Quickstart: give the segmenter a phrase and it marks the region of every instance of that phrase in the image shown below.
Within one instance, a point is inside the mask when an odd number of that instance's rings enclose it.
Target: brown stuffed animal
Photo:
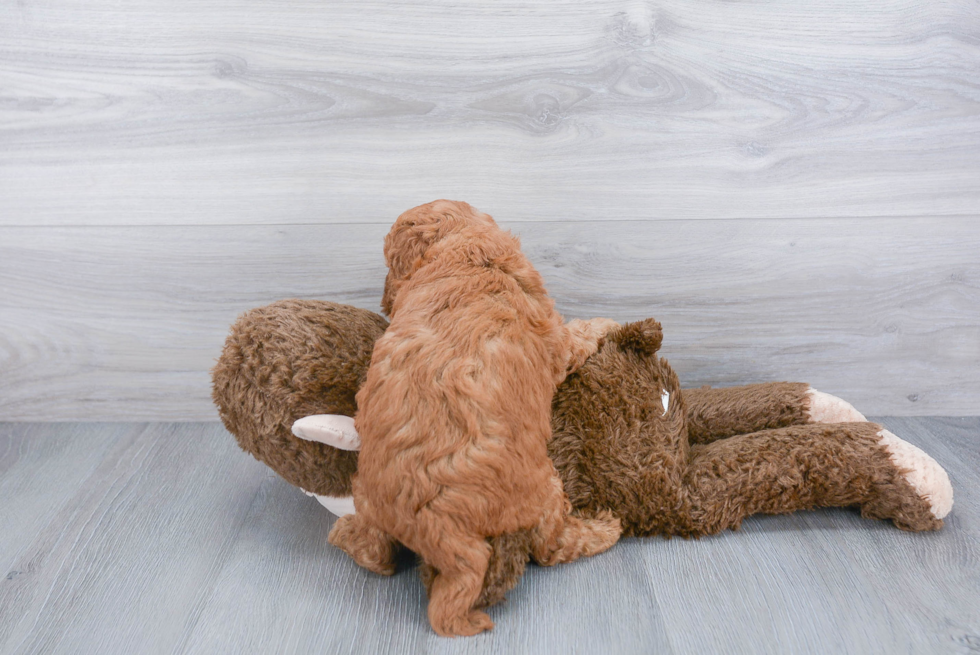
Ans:
[[[818,507],[859,506],[864,517],[891,519],[898,528],[915,531],[939,529],[952,504],[952,490],[946,473],[929,455],[861,416],[850,404],[799,383],[773,383],[731,388],[681,390],[675,373],[657,354],[662,338],[660,324],[649,319],[624,325],[610,333],[601,349],[559,387],[553,402],[553,438],[548,448],[574,509],[584,517],[608,510],[622,522],[624,536],[671,535],[700,536],[738,527],[742,519],[756,513],[777,514]],[[245,450],[339,515],[352,512],[351,477],[356,470],[358,439],[353,429],[354,397],[366,374],[374,342],[387,327],[385,319],[373,312],[323,301],[286,300],[245,313],[233,326],[213,375],[213,397],[224,423]],[[517,583],[530,557],[530,535],[519,533],[488,538],[493,552],[478,607],[495,604]],[[422,565],[423,580],[430,584],[433,572]]]

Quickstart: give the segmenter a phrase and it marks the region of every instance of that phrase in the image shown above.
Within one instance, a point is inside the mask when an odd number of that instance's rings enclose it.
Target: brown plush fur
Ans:
[[[783,513],[824,506],[861,505],[864,515],[892,519],[901,528],[916,530],[938,529],[943,521],[933,518],[927,503],[915,493],[879,442],[881,426],[871,423],[806,425],[806,385],[781,383],[717,390],[680,391],[678,380],[666,361],[636,348],[636,333],[647,334],[651,344],[660,344],[660,327],[650,318],[609,333],[605,345],[582,368],[566,380],[554,402],[554,437],[548,448],[573,507],[585,514],[610,508],[622,521],[624,535],[641,536],[656,534],[698,536],[738,527],[743,518],[756,513]],[[660,399],[662,389],[670,392],[671,404],[665,414]],[[695,406],[695,430],[688,425],[692,412],[688,402]],[[749,434],[735,434],[737,428]]]
[[[810,386],[804,383],[778,382],[755,385],[714,389],[705,387],[684,390],[683,395],[687,410],[687,426],[690,443],[708,443],[715,440],[764,430],[806,423],[809,398],[806,393]]]
[[[309,492],[329,496],[350,496],[352,476],[357,469],[358,453],[296,438],[290,427],[297,419],[314,414],[339,414],[353,416],[356,408],[355,395],[364,382],[374,345],[387,328],[388,322],[376,313],[340,304],[321,301],[285,300],[244,313],[236,322],[227,338],[221,357],[212,371],[212,396],[224,425],[236,438],[241,448],[272,468],[289,482]]]
[[[475,609],[491,554],[486,538],[531,529],[531,553],[538,563],[553,564],[604,551],[619,538],[619,524],[605,513],[588,522],[568,516],[570,506],[547,452],[552,398],[557,384],[596,350],[597,339],[587,339],[565,326],[535,269],[521,252],[517,239],[465,203],[438,201],[407,211],[398,218],[385,240],[385,255],[389,268],[383,303],[391,318],[390,326],[376,344],[364,386],[358,393],[355,425],[361,437],[361,450],[353,488],[356,515],[343,517],[331,532],[330,541],[350,554],[359,564],[383,574],[393,572],[395,540],[409,547],[434,568],[428,612],[431,625],[439,635],[471,635],[493,627],[488,614]]]
[[[655,321],[640,321],[608,335],[603,347],[557,388],[552,404],[552,440],[548,449],[575,509],[586,514],[607,509],[620,519],[626,534],[706,535],[736,526],[752,513],[780,513],[813,507],[858,505],[866,518],[889,519],[905,530],[934,530],[942,527],[877,442],[878,425],[867,423],[807,425],[807,384],[777,383],[722,389],[679,390],[674,372],[655,353],[662,337]],[[353,415],[353,392],[366,375],[370,346],[384,329],[385,319],[370,312],[319,301],[286,301],[244,314],[234,326],[214,375],[215,399],[226,425],[243,447],[299,487],[327,495],[345,495],[351,475],[337,457],[357,455],[293,438],[288,430],[294,419],[316,413]],[[530,556],[529,534],[519,532],[489,538],[490,556],[477,608],[493,604],[517,583]],[[659,393],[664,386],[672,395],[665,417]],[[422,578],[431,582],[433,571],[423,563]]]

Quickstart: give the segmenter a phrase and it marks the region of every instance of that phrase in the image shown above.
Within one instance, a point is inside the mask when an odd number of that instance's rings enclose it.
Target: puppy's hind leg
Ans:
[[[339,517],[330,532],[328,538],[329,543],[343,550],[354,559],[357,564],[373,572],[383,575],[392,575],[395,571],[396,542],[390,535],[372,525],[360,514],[351,514]]]
[[[490,548],[485,539],[454,535],[431,544],[421,553],[426,562],[435,568],[437,572],[432,582],[429,596],[428,615],[431,626],[440,636],[471,636],[493,628],[493,623],[487,613],[474,609],[480,595],[490,556]]]

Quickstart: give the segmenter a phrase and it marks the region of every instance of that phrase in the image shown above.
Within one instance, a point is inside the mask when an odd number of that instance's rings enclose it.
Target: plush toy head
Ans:
[[[213,398],[223,422],[242,448],[270,467],[290,483],[310,493],[328,497],[345,497],[351,495],[351,478],[357,467],[357,453],[298,438],[291,433],[292,424],[302,417],[319,414],[355,415],[355,394],[364,381],[374,344],[388,326],[387,321],[376,313],[341,304],[319,301],[285,300],[244,313],[233,326],[221,356],[213,371]]]
[[[652,319],[625,324],[608,335],[605,344],[577,371],[564,381],[553,402],[553,436],[548,449],[573,508],[584,514],[593,514],[612,507],[623,526],[623,537],[655,533],[688,534],[692,531],[679,520],[681,514],[672,510],[683,505],[683,492],[679,483],[688,450],[685,404],[677,376],[666,361],[656,356],[662,341],[661,325]]]

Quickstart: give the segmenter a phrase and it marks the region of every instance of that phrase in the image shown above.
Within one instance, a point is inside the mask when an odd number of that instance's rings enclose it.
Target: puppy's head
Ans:
[[[386,315],[391,316],[394,303],[399,287],[426,263],[426,254],[432,246],[450,235],[474,226],[495,226],[493,219],[488,215],[478,211],[465,202],[445,200],[438,200],[408,210],[398,217],[384,241],[384,254],[388,268],[382,301],[382,309]]]

